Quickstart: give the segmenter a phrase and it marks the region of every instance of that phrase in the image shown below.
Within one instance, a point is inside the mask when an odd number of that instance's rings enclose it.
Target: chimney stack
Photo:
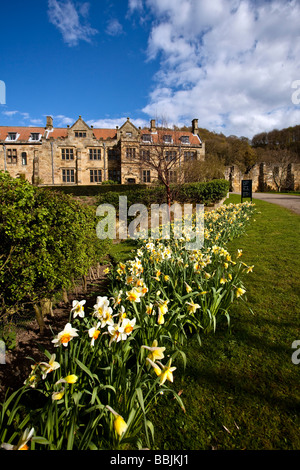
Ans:
[[[53,129],[53,118],[51,116],[47,116],[46,127],[46,129]]]
[[[192,122],[192,132],[193,134],[197,134],[198,132],[198,119],[193,119]]]
[[[150,122],[150,131],[152,132],[156,132],[156,124],[155,119],[152,119]]]

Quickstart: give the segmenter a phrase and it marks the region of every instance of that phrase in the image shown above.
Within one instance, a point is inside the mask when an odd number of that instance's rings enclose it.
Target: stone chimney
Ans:
[[[47,116],[46,127],[46,129],[53,129],[53,120],[52,116]]]
[[[192,122],[192,132],[193,134],[197,134],[198,132],[198,119],[193,119]]]
[[[152,132],[156,132],[156,124],[155,119],[152,119],[150,122],[150,131]]]

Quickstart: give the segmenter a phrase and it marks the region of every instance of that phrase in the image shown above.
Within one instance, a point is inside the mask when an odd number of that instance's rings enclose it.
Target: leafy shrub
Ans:
[[[103,242],[96,237],[96,221],[94,212],[90,207],[85,206],[74,200],[69,196],[35,187],[29,183],[20,179],[13,179],[6,173],[0,173],[0,235],[1,239],[0,254],[0,297],[2,313],[8,310],[12,311],[21,305],[36,304],[45,299],[50,299],[58,291],[70,287],[72,280],[87,274],[89,268],[97,263],[105,250],[108,241]]]

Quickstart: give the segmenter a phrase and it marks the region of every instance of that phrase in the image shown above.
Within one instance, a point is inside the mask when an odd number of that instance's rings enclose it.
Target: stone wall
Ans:
[[[268,190],[278,190],[276,183],[281,183],[281,190],[286,190],[295,191],[300,190],[300,163],[292,163],[284,166],[276,162],[274,163],[267,163],[264,162],[256,164],[247,174],[242,173],[237,166],[230,166],[225,168],[225,178],[231,182],[231,191],[237,192],[241,192],[241,180],[248,179],[252,180],[252,187],[254,192],[260,192]]]

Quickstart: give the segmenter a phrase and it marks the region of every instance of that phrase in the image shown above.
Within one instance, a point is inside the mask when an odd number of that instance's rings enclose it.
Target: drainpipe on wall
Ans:
[[[54,181],[54,163],[53,148],[53,141],[51,141],[51,157],[52,173],[52,182],[53,186],[55,184]]]
[[[7,145],[3,144],[4,156],[4,171],[8,170],[7,169],[6,162],[6,146]]]
[[[104,170],[103,181],[106,181],[106,157],[105,152],[106,154],[105,149],[106,147],[104,142],[103,141],[104,156],[103,154],[104,162]]]

